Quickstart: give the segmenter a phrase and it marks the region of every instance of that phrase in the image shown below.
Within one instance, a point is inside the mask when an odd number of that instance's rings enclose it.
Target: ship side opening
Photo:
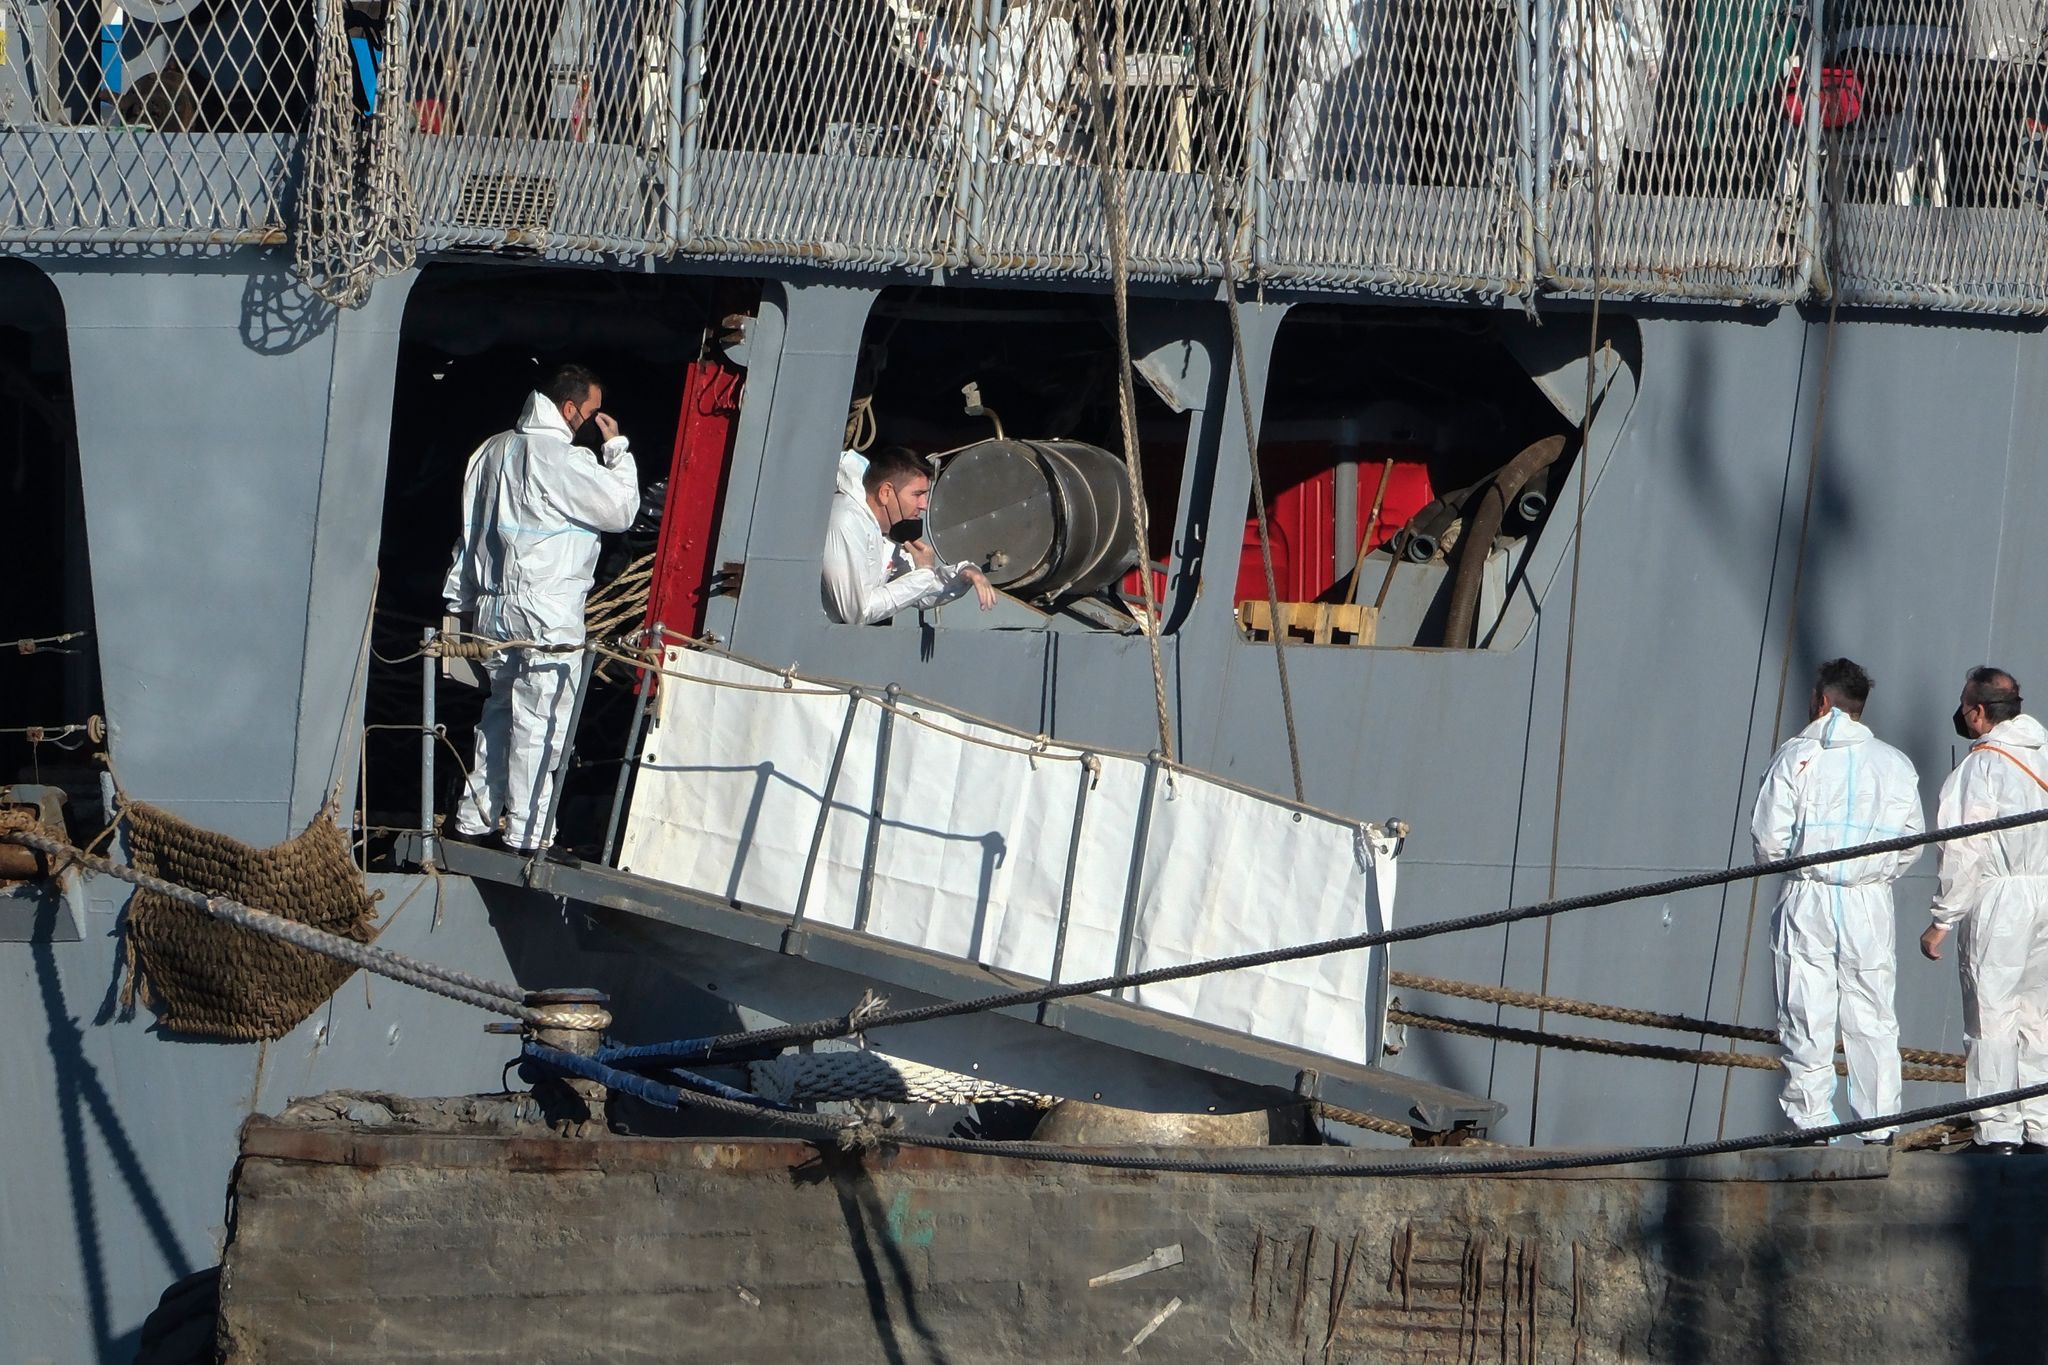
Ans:
[[[1112,300],[1100,295],[1046,291],[905,287],[883,291],[870,313],[850,407],[847,442],[861,451],[901,445],[932,460],[937,470],[926,529],[942,560],[974,562],[1009,596],[1002,611],[949,610],[946,626],[1136,631],[1147,607],[1140,564],[1152,572],[1151,598],[1171,632],[1197,587],[1173,576],[1174,546],[1195,532],[1178,526],[1192,417],[1170,379],[1148,374],[1141,342],[1132,381],[1139,478],[1147,513],[1145,545],[1138,545],[1124,449],[1116,317]]]
[[[356,813],[373,861],[389,858],[394,836],[420,827],[424,666],[415,655],[424,631],[444,625],[442,589],[461,524],[460,491],[469,456],[484,440],[512,428],[528,395],[563,363],[586,365],[602,381],[604,407],[630,441],[643,493],[639,515],[628,532],[604,535],[586,619],[592,638],[625,642],[655,620],[679,636],[701,631],[705,597],[718,590],[713,552],[744,374],[723,351],[759,304],[756,281],[475,264],[445,264],[427,268],[410,295],[400,335],[374,631],[376,657],[367,697],[363,793]],[[600,658],[592,673],[557,811],[560,844],[593,848],[601,838],[623,762],[637,696],[630,670]],[[486,695],[480,672],[455,659],[434,667],[435,812],[449,811],[469,762],[475,723]]]
[[[32,803],[23,786],[62,789],[74,828],[98,828],[101,800],[97,754],[107,748],[72,382],[61,300],[52,282],[26,263],[0,261],[0,465],[0,504],[9,509],[10,557],[16,589],[0,596],[0,784],[15,787],[14,799]]]
[[[1269,372],[1259,459],[1274,583],[1269,598],[1254,500],[1246,510],[1235,587],[1239,632],[1247,640],[1266,640],[1277,627],[1291,643],[1337,646],[1512,647],[1521,637],[1511,603],[1541,590],[1531,577],[1548,527],[1573,516],[1580,437],[1571,390],[1584,382],[1585,334],[1572,326],[1536,329],[1520,317],[1464,311],[1302,307],[1292,310],[1278,332]],[[1609,328],[1633,338],[1633,325],[1624,318]],[[1603,401],[1616,367],[1603,367]],[[1577,348],[1576,360],[1556,351],[1566,341]]]

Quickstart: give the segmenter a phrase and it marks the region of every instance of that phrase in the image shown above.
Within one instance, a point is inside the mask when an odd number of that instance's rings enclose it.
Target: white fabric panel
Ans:
[[[1130,857],[1146,770],[1144,763],[1120,757],[1101,757],[1100,772],[1087,797],[1082,845],[1078,854],[1072,908],[1060,980],[1074,982],[1113,974]],[[994,965],[1049,980],[1058,931],[1059,907],[1079,778],[1071,764],[1043,765],[1017,821],[1019,847],[1037,850],[1037,856],[1018,859]]]
[[[1184,772],[1162,774],[1154,803],[1130,967],[1142,970],[1341,937],[1379,927],[1373,914],[1374,858],[1361,827],[1310,816]],[[1368,992],[1368,952],[1356,951],[1136,988],[1131,997],[1139,1003],[1242,1032],[1286,1039],[1325,1054],[1357,1061],[1371,1061],[1365,1006]]]
[[[1146,782],[1156,783],[1129,959],[1139,969],[1332,938],[1383,926],[1393,897],[1395,842],[1374,830],[1303,812],[1187,772],[1151,771],[1142,760],[1104,755],[1088,768],[1074,746],[1043,745],[921,705],[893,716],[868,933],[1039,979],[1052,977],[1069,844],[1083,775],[1089,778],[1061,981],[1113,974]],[[711,653],[671,649],[622,842],[621,868],[772,911],[792,912],[849,700],[845,694]],[[1378,1023],[1367,1018],[1376,958],[1356,952],[1137,989],[1136,1003],[1345,1059],[1371,1061]],[[884,710],[874,699],[859,702],[805,917],[842,928],[854,924]]]

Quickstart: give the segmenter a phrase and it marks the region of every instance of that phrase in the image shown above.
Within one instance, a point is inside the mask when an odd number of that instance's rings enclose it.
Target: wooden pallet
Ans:
[[[1378,611],[1371,606],[1314,602],[1283,602],[1278,604],[1287,638],[1315,644],[1371,645],[1375,642]],[[1269,602],[1262,600],[1248,600],[1238,604],[1238,618],[1241,628],[1251,640],[1268,640],[1272,634],[1272,616]]]

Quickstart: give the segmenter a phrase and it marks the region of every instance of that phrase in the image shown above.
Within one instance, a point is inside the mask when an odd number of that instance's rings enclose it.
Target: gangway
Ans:
[[[846,1009],[870,986],[901,1006],[971,1000],[1045,982],[1073,982],[1384,930],[1391,912],[1402,825],[1367,822],[1270,795],[1164,760],[1021,734],[906,693],[802,676],[691,642],[664,644],[657,688],[636,722],[601,859],[557,861],[436,837],[431,854],[444,871],[562,898],[680,970],[747,979],[754,1008],[806,1018]],[[1223,1079],[1219,1094],[1274,1090],[1437,1133],[1490,1126],[1504,1112],[1500,1104],[1380,1067],[1387,1000],[1387,950],[1376,947],[978,1014],[972,1054],[1038,1074],[1000,1079],[1066,1094],[1105,1047]],[[938,1065],[962,1065],[962,1019],[923,1039],[946,1056],[921,1056],[915,1025],[889,1048]]]

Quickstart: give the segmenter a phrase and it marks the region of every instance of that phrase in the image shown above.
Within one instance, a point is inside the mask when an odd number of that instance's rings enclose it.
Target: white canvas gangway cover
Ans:
[[[920,702],[808,680],[700,648],[668,647],[619,857],[623,870],[761,909],[793,915],[803,893],[805,922],[838,926],[1040,980],[1073,981],[1111,974],[1122,966],[1139,970],[1380,930],[1391,921],[1398,839],[1381,828],[1248,791],[1181,767],[1026,736]],[[1137,988],[1126,997],[1137,1004],[1349,1061],[1375,1062],[1384,1019],[1384,950],[1361,950]],[[865,923],[859,924],[879,758],[886,751]],[[1074,850],[1071,908],[1062,952],[1058,926],[1070,848]],[[807,892],[805,871],[829,785],[830,806]]]

